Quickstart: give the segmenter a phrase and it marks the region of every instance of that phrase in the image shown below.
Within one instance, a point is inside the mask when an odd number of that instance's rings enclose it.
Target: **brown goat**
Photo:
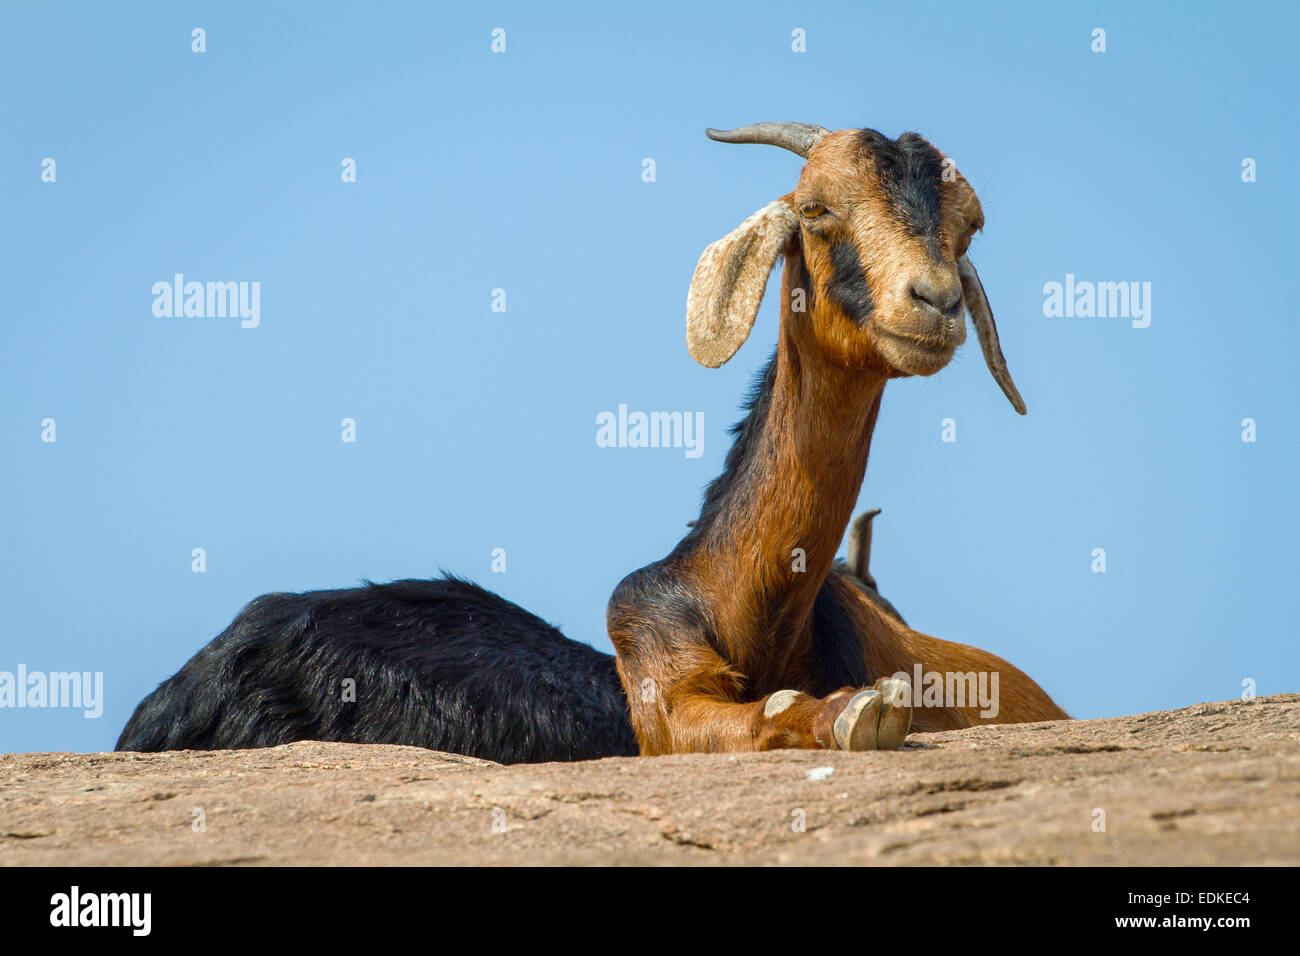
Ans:
[[[702,254],[687,299],[687,344],[697,362],[716,368],[740,349],[755,320],[771,268],[784,255],[779,338],[719,478],[709,486],[700,519],[669,556],[624,578],[611,598],[606,619],[642,754],[796,747],[856,750],[900,747],[911,725],[928,730],[1067,717],[1031,678],[991,653],[918,633],[875,604],[834,557],[859,493],[884,386],[888,378],[932,374],[945,366],[966,336],[963,303],[977,330],[987,365],[1018,412],[1026,411],[1002,358],[992,314],[966,250],[984,218],[975,192],[930,143],[912,132],[894,141],[872,130],[829,131],[805,124],[765,123],[708,136],[723,142],[776,144],[808,159],[795,191],[766,206]],[[994,689],[992,707],[967,699],[985,676]]]

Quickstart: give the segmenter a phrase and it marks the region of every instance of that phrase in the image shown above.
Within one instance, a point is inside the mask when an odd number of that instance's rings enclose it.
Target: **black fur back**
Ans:
[[[570,639],[526,610],[467,581],[449,578],[399,581],[350,589],[261,596],[246,606],[229,627],[140,703],[117,743],[117,751],[246,749],[306,740],[413,745],[508,763],[577,760],[639,753],[613,657]],[[355,702],[343,699],[346,679],[355,680]]]

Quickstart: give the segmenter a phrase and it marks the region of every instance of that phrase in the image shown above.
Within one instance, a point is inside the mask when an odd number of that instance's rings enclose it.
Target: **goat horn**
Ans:
[[[1009,372],[1001,347],[993,315],[976,268],[969,258],[963,256],[957,264],[966,307],[976,331],[986,363],[991,373],[1012,405],[1019,414],[1026,415],[1027,408]]]
[[[705,134],[712,140],[725,143],[774,145],[791,151],[806,159],[812,150],[830,131],[817,125],[789,122],[761,122],[726,131],[708,128]]]

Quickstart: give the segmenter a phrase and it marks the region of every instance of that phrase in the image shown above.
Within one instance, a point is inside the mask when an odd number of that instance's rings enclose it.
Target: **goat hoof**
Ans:
[[[883,698],[878,690],[865,690],[854,695],[834,722],[833,730],[836,741],[841,750],[848,751],[876,750],[878,725]]]
[[[877,749],[895,750],[901,748],[910,728],[912,712],[911,702],[912,688],[908,682],[892,678],[879,680],[876,685],[883,698],[877,732]]]
[[[905,682],[890,679],[878,682],[877,689],[863,690],[854,695],[834,722],[833,730],[836,741],[841,750],[854,751],[900,748],[910,727],[911,708],[905,692],[909,689]]]

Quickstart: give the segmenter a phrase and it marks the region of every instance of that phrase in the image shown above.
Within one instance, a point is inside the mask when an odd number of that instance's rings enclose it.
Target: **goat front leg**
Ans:
[[[911,686],[904,681],[884,677],[871,688],[845,687],[821,699],[794,689],[779,690],[752,702],[741,702],[717,688],[678,685],[661,700],[636,701],[630,710],[643,755],[674,753],[756,751],[787,748],[852,750],[899,749],[908,733],[911,719]]]
[[[672,752],[698,751],[770,750],[783,748],[861,750],[900,749],[909,729],[911,717],[911,688],[906,682],[885,677],[870,688],[843,688],[821,699],[793,689],[777,691],[751,703],[738,703],[698,694],[680,695],[669,703],[668,721]]]

